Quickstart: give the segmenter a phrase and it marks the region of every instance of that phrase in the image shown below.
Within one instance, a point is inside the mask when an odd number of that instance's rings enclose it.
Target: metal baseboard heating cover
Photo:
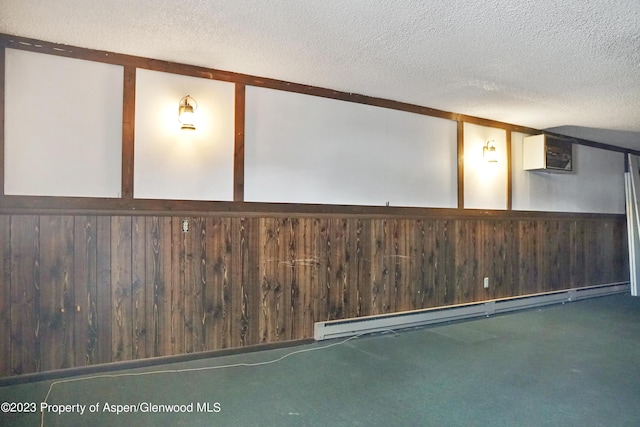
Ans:
[[[315,322],[314,327],[314,339],[317,341],[386,331],[403,329],[486,316],[554,304],[562,304],[579,300],[615,294],[629,292],[629,282],[615,283],[556,291],[545,293],[491,300],[473,303],[394,313],[322,322]]]

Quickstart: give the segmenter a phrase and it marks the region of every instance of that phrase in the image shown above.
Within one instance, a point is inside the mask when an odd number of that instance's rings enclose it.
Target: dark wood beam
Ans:
[[[122,135],[122,156],[121,187],[121,198],[129,200],[133,199],[134,173],[134,146],[135,124],[135,102],[136,80],[136,68],[129,66],[124,66],[123,108]]]
[[[235,94],[235,129],[234,152],[233,200],[237,202],[244,202],[244,167],[245,145],[244,137],[245,133],[245,102],[246,88],[244,84],[236,83]]]
[[[506,209],[510,211],[512,210],[513,193],[512,170],[512,132],[507,130],[506,135],[506,147],[507,169],[507,181],[506,185],[507,199],[507,205]]]
[[[368,206],[305,204],[199,201],[183,200],[139,199],[126,200],[110,198],[31,196],[20,196],[8,195],[0,199],[0,215],[15,214],[36,214],[71,215],[75,214],[96,215],[210,216],[215,217],[329,217],[333,216],[367,218],[431,218],[454,219],[476,218],[489,219],[526,219],[549,218],[567,220],[583,219],[624,218],[625,214],[608,214],[561,212],[515,211],[471,209]]]
[[[4,196],[5,184],[4,186],[5,166],[5,114],[5,53],[6,49],[0,46],[0,199]]]
[[[457,124],[457,194],[457,203],[458,209],[464,209],[464,121],[458,121]]]

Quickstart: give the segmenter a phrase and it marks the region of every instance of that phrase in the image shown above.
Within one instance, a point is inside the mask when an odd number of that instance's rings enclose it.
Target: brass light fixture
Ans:
[[[197,108],[197,102],[191,97],[188,95],[180,99],[179,106],[179,115],[178,119],[181,124],[181,130],[195,130],[195,111]]]
[[[498,161],[496,148],[494,139],[486,142],[486,144],[483,148],[483,156],[486,161],[491,163],[495,163]]]

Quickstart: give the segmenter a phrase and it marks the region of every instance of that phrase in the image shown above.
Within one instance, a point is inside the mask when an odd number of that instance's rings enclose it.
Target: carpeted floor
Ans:
[[[400,332],[318,343],[299,347],[235,355],[126,371],[113,371],[96,378],[75,377],[0,388],[0,402],[31,403],[25,409],[36,407],[36,413],[16,414],[0,413],[0,426],[61,426],[466,426],[640,426],[640,299],[623,294],[492,317]],[[40,412],[43,401],[51,405],[48,410],[77,411],[69,413]],[[181,413],[153,412],[178,408]],[[162,370],[184,370],[179,372],[153,373]]]

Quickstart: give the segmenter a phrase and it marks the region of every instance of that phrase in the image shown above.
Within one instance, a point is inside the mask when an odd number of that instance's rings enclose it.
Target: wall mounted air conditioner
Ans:
[[[540,134],[523,138],[523,170],[542,170],[552,172],[571,172],[573,168],[572,143],[571,140],[549,135]]]

